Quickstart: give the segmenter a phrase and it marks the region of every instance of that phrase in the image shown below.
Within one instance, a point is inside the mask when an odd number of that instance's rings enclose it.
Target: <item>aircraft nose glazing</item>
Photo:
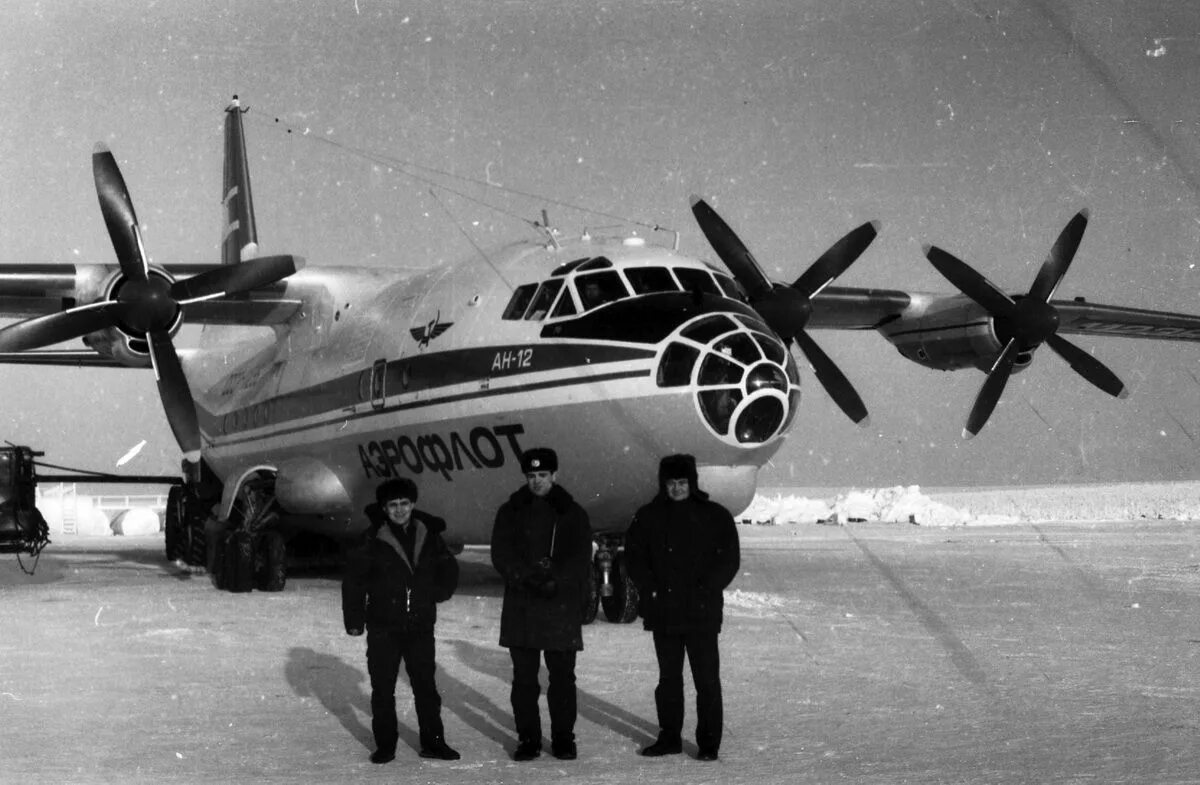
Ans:
[[[798,405],[800,393],[794,360],[779,340],[759,321],[737,314],[708,314],[683,325],[667,342],[659,361],[657,382],[660,387],[692,387],[698,413],[710,431],[727,443],[745,447],[756,447],[782,433],[790,423]]]

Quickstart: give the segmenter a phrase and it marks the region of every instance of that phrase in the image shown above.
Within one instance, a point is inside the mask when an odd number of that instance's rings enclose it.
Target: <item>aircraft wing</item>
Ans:
[[[839,287],[831,286],[812,298],[812,315],[808,324],[809,329],[877,329],[888,335],[924,327],[946,328],[987,321],[989,316],[963,295],[923,293],[897,290]],[[1078,298],[1073,300],[1051,300],[1060,320],[1057,332],[1063,334],[1098,335],[1165,340],[1200,341],[1200,316],[1180,313],[1094,303]]]

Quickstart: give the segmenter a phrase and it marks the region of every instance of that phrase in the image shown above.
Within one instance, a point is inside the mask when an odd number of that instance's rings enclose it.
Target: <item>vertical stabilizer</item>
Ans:
[[[223,202],[224,212],[224,224],[222,242],[222,264],[236,264],[243,260],[254,258],[257,253],[257,237],[243,127],[242,116],[247,110],[240,107],[239,99],[235,96],[226,110],[225,131]]]

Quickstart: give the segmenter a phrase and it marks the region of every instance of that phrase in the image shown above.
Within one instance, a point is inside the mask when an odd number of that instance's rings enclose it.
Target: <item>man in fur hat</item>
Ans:
[[[649,757],[680,753],[684,711],[683,664],[686,653],[696,690],[698,759],[708,761],[717,760],[722,735],[723,709],[719,669],[718,637],[723,619],[723,591],[737,575],[740,563],[739,539],[731,513],[698,488],[695,457],[681,454],[664,457],[659,464],[659,494],[637,512],[626,536],[624,557],[630,577],[638,589],[645,630],[651,631],[660,673],[655,698],[660,732],[656,741],[638,752]]]
[[[551,734],[551,752],[557,759],[570,760],[578,757],[574,731],[577,714],[575,667],[577,652],[583,649],[582,622],[587,583],[591,580],[592,534],[587,513],[557,482],[558,457],[551,448],[534,448],[523,453],[520,465],[526,481],[497,511],[491,541],[492,563],[505,581],[499,645],[509,648],[513,665],[512,706],[518,741],[513,760],[526,761],[539,757],[542,747],[542,730],[538,704],[540,659],[544,656],[549,676],[547,696]]]
[[[417,487],[409,478],[395,478],[383,481],[376,489],[376,503],[365,508],[370,524],[361,545],[350,553],[342,586],[343,615],[346,632],[355,637],[367,632],[367,658],[371,689],[372,730],[377,747],[369,759],[378,765],[394,760],[398,736],[395,691],[401,660],[405,664],[417,712],[421,757],[448,760],[459,760],[460,755],[446,743],[441,715],[441,699],[435,683],[435,640],[436,604],[449,599],[457,588],[458,564],[441,536],[446,527],[445,520],[416,509]]]

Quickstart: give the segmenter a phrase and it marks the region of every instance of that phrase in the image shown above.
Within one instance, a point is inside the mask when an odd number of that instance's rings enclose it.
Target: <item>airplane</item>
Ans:
[[[656,493],[656,463],[667,453],[691,453],[698,460],[700,485],[730,510],[743,510],[753,498],[759,469],[777,452],[798,417],[803,382],[792,346],[798,347],[824,390],[853,422],[867,423],[868,410],[853,385],[809,333],[821,329],[876,331],[910,361],[939,370],[979,369],[987,375],[963,428],[965,437],[980,433],[1012,374],[1028,369],[1037,350],[1045,344],[1091,384],[1119,398],[1127,391],[1115,373],[1064,335],[1199,341],[1200,316],[1052,298],[1082,240],[1089,216],[1085,209],[1069,220],[1027,292],[1009,295],[950,252],[926,245],[926,258],[958,291],[934,293],[830,285],[869,247],[881,224],[869,220],[837,240],[791,283],[771,281],[746,245],[706,201],[692,196],[692,213],[721,264],[678,252],[678,243],[649,242],[645,236],[566,236],[543,221],[537,237],[417,273],[383,267],[306,265],[299,255],[260,256],[241,107],[236,96],[224,111],[224,229],[220,264],[150,264],[131,198],[112,152],[100,144],[93,154],[93,177],[117,263],[0,265],[0,316],[20,320],[0,330],[0,362],[153,368],[165,413],[183,455],[183,484],[171,490],[165,530],[166,558],[210,571],[217,588],[282,590],[289,556],[315,541],[347,541],[366,528],[363,512],[380,480],[402,474],[418,481],[423,505],[449,520],[448,540],[460,546],[488,543],[495,510],[520,482],[519,455],[533,446],[556,448],[566,486],[588,511],[595,534],[594,581],[584,617],[626,622],[636,617],[637,596],[621,562],[622,537],[635,509]],[[172,341],[183,323],[201,326],[196,348],[178,349]],[[49,348],[80,337],[87,349]]]

